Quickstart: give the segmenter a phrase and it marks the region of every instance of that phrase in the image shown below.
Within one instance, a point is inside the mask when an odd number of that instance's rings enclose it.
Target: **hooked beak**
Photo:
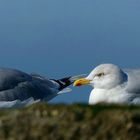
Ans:
[[[80,79],[75,81],[73,85],[74,86],[79,86],[91,84],[89,83],[92,81],[84,78],[82,78]]]

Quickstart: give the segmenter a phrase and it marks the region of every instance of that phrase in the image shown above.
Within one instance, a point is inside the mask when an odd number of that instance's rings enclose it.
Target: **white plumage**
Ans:
[[[98,66],[84,79],[80,79],[76,81],[75,81],[74,85],[77,86],[79,86],[87,84],[92,86],[93,87],[93,91],[92,89],[89,99],[89,104],[94,104],[102,102],[111,103],[119,103],[136,104],[140,104],[140,69],[136,69],[136,70],[133,69],[129,70],[125,69],[123,70],[118,67],[118,66],[111,64],[102,64]]]

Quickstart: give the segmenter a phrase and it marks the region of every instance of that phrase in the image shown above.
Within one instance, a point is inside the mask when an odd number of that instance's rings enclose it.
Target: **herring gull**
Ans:
[[[117,66],[113,64],[102,64],[93,69],[93,71],[85,78],[83,78],[79,79],[74,82],[74,86],[76,86],[89,85],[93,87],[93,89],[90,94],[89,100],[89,104],[94,104],[103,102],[108,103],[130,104],[140,104],[140,69],[122,69]]]
[[[49,79],[44,77],[37,74],[28,74],[18,70],[6,68],[0,68],[0,108],[17,108],[27,106],[37,102],[44,101],[48,101],[52,99],[58,95],[62,93],[68,92],[71,90],[68,88],[66,88],[70,85],[76,80],[80,78],[81,76],[82,75],[72,77],[68,77],[57,80],[53,79]]]

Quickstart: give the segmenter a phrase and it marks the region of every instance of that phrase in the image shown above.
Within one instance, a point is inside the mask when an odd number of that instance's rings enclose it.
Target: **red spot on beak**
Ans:
[[[81,86],[83,84],[77,83],[76,87],[77,86]]]

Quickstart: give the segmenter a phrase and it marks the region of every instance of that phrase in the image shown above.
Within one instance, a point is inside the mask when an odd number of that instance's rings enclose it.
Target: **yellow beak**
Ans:
[[[85,79],[86,78],[82,78],[80,79],[75,81],[73,85],[74,86],[80,86],[90,84],[91,80]]]

